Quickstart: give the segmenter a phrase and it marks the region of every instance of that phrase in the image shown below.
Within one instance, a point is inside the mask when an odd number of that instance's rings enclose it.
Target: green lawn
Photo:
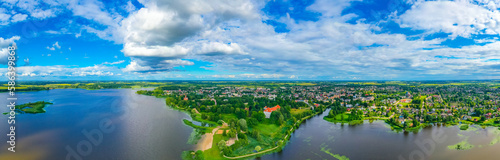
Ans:
[[[348,123],[349,123],[348,119],[350,114],[346,113],[342,113],[344,114],[337,114],[334,118],[330,118],[324,117],[324,119],[330,122]],[[342,119],[343,116],[343,121]]]
[[[292,108],[290,112],[291,112],[292,115],[297,115],[309,110],[310,109],[296,109]]]
[[[259,125],[253,127],[252,129],[257,130],[262,134],[269,135],[271,136],[277,133],[278,132],[280,127],[274,124],[263,124],[262,123],[258,124]]]
[[[215,134],[213,138],[212,148],[207,150],[203,152],[203,154],[206,160],[218,160],[227,159],[223,157],[222,157],[220,153],[221,152],[218,147],[217,144],[217,143],[223,139],[223,138],[222,134]]]

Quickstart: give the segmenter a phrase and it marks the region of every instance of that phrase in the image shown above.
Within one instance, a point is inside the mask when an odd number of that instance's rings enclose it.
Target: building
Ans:
[[[270,118],[272,112],[277,110],[281,108],[280,107],[278,104],[277,106],[270,108],[266,107],[268,106],[264,107],[264,113],[266,117],[266,118]]]

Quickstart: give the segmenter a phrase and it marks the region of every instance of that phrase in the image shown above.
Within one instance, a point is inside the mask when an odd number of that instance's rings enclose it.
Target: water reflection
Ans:
[[[91,153],[85,156],[79,155],[86,159],[180,159],[182,151],[190,150],[194,147],[186,143],[193,129],[183,124],[182,119],[191,118],[183,112],[173,110],[166,106],[164,99],[134,94],[136,90],[126,89],[94,90],[72,89],[58,89],[49,91],[31,92],[20,92],[18,103],[24,103],[44,100],[53,102],[53,105],[46,107],[47,112],[42,114],[18,115],[16,119],[17,149],[16,154],[9,154],[4,151],[0,152],[0,159],[45,159],[49,160],[60,159],[65,159],[68,153],[65,148],[68,146],[76,151],[80,142],[90,140],[81,132],[85,130],[89,132],[100,128],[99,123],[106,119],[111,121],[111,125],[115,127],[112,132],[103,134],[102,141],[99,145],[92,145]],[[0,127],[0,133],[7,133],[7,127]],[[7,122],[7,116],[0,116],[0,121]],[[0,93],[0,98],[4,99],[8,97],[6,93]],[[7,107],[1,107],[0,112],[6,112]],[[7,141],[7,136],[1,136],[0,140]]]
[[[497,128],[489,127],[485,129],[475,126],[473,130],[463,131],[459,130],[458,126],[445,126],[441,124],[434,124],[421,130],[417,133],[391,131],[389,126],[382,121],[374,121],[370,123],[367,119],[363,125],[350,126],[346,124],[334,124],[321,119],[329,113],[327,111],[321,116],[314,117],[306,121],[306,125],[302,125],[292,136],[289,143],[281,152],[264,156],[259,159],[335,159],[334,156],[345,156],[351,159],[384,159],[412,159],[419,159],[418,153],[422,153],[424,159],[477,159],[479,156],[482,159],[496,159],[500,154],[498,151],[500,147],[499,143],[491,144],[496,138],[500,140],[500,132]],[[469,150],[454,150],[448,149],[448,146],[457,144],[465,139],[476,147]],[[428,147],[429,152],[418,145],[425,142],[432,142],[433,148]],[[433,139],[433,134],[441,132],[443,136]]]

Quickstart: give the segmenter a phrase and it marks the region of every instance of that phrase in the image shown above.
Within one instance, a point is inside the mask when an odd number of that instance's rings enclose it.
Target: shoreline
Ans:
[[[420,132],[424,128],[436,125],[439,125],[447,127],[453,126],[457,126],[459,127],[463,125],[474,126],[478,126],[484,128],[489,127],[496,128],[500,131],[500,126],[490,125],[486,125],[476,124],[471,122],[469,123],[465,123],[461,121],[459,121],[463,123],[448,123],[440,122],[426,123],[422,123],[417,127],[413,127],[404,129],[399,126],[395,125],[392,124],[387,122],[386,119],[377,118],[373,119],[369,119],[369,118],[361,120],[356,120],[358,121],[362,121],[362,123],[349,124],[353,121],[348,122],[344,121],[332,121],[325,117],[322,119],[328,122],[336,124],[338,123],[342,124],[355,125],[363,125],[365,120],[372,121],[383,121],[389,128],[390,126],[391,131],[394,131],[398,133],[401,132],[411,132],[416,133]],[[467,132],[468,129],[463,130]]]

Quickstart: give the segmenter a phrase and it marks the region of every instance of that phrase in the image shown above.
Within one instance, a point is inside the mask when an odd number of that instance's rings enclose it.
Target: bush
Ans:
[[[260,146],[256,146],[255,149],[257,152],[261,150],[262,148]]]
[[[223,150],[226,146],[226,142],[223,140],[222,140],[218,142],[217,145],[220,150]]]
[[[461,125],[460,128],[462,130],[466,130],[470,127],[468,125],[464,124],[465,125]]]
[[[246,140],[247,138],[247,136],[243,133],[239,133],[238,136],[239,140],[240,139]]]

